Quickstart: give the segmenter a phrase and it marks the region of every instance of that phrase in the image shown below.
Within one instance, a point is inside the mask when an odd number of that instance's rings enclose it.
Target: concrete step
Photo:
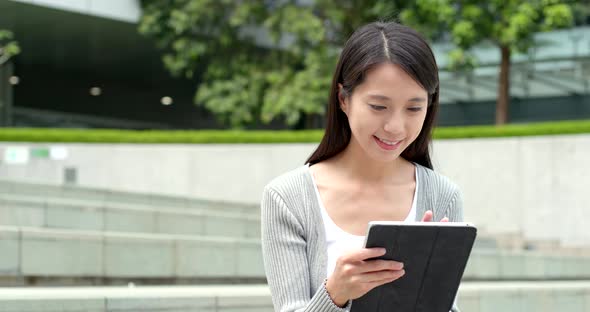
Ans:
[[[98,189],[78,186],[41,184],[12,181],[0,180],[0,194],[17,195],[46,199],[55,199],[55,198],[76,200],[101,205],[121,204],[134,205],[149,206],[160,209],[211,209],[217,211],[221,211],[247,213],[257,215],[259,214],[259,205],[228,202],[222,202],[203,200],[196,198],[148,193],[127,192],[123,191]]]
[[[227,286],[186,286],[130,287],[28,288],[0,288],[0,312],[51,312],[55,311],[66,312],[121,312],[134,311],[166,312],[175,311],[225,312],[273,312],[269,288],[265,285],[229,285]],[[477,312],[519,312],[523,311],[550,312],[556,311],[583,312],[590,311],[590,281],[553,281],[551,282],[463,282],[459,289],[458,304],[462,311]]]
[[[183,287],[177,286],[141,287],[81,287],[71,288],[67,287],[51,288],[0,288],[0,312],[52,312],[56,311],[65,312],[135,312],[139,311],[162,312],[186,312],[190,311],[209,312],[273,312],[272,304],[267,285],[254,285],[252,286],[201,286]]]
[[[0,194],[0,225],[15,226],[58,228],[102,231],[155,233],[237,237],[260,238],[260,216],[235,212],[216,211],[212,209],[159,209],[149,206],[113,204],[95,204],[88,202],[65,199],[48,199],[24,197],[20,195],[12,195]]]
[[[120,278],[138,279],[153,278],[159,279],[216,278],[231,280],[240,278],[264,279],[264,271],[259,239],[229,238],[197,236],[65,230],[19,227],[0,227],[0,249],[2,253],[0,260],[0,272],[1,276],[26,277],[84,278],[88,277],[113,279]],[[463,280],[541,280],[556,279],[567,280],[590,279],[590,257],[574,256],[564,256],[531,252],[510,252],[498,250],[474,250],[468,263]]]
[[[463,278],[467,280],[549,280],[572,279],[590,279],[590,257],[586,256],[563,255],[532,251],[517,251],[474,249],[468,262]]]
[[[161,209],[147,205],[112,203],[94,203],[84,200],[56,198],[44,198],[15,195],[0,194],[0,225],[15,226],[40,227],[106,231],[155,233],[224,236],[255,238],[260,238],[260,215],[251,213],[218,211],[213,209],[201,209],[197,208],[188,210],[171,208]],[[478,235],[474,249],[493,249],[498,247],[495,237]]]
[[[208,279],[225,280],[249,279],[260,280],[264,278],[263,265],[259,240],[242,238],[228,238],[178,235],[117,233],[113,232],[83,231],[0,226],[0,249],[2,253],[0,260],[0,275],[4,277],[57,277],[88,278],[137,279]]]

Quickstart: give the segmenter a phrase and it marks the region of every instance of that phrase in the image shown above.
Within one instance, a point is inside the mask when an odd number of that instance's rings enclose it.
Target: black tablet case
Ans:
[[[413,225],[393,226],[373,225],[365,247],[386,247],[386,254],[378,259],[385,259],[399,261],[404,263],[405,275],[399,279],[387,284],[374,288],[362,297],[352,301],[351,312],[450,312],[454,300],[476,236],[476,229],[472,227],[455,227],[451,226],[437,227]]]

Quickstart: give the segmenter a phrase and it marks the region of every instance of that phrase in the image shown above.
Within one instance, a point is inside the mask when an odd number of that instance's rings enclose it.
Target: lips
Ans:
[[[382,149],[387,150],[394,150],[398,148],[401,144],[402,140],[389,140],[380,138],[376,136],[373,136],[373,137],[376,142]]]
[[[394,145],[400,142],[402,140],[388,140],[377,137],[380,141],[389,145]]]

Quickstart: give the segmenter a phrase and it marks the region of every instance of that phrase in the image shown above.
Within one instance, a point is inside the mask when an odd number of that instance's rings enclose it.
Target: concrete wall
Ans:
[[[480,225],[480,229],[495,233],[509,233],[520,234],[529,239],[551,240],[559,240],[570,246],[590,245],[590,233],[582,221],[590,206],[585,196],[590,188],[590,166],[587,160],[590,156],[590,135],[573,135],[569,136],[558,136],[444,141],[435,144],[434,153],[435,164],[439,171],[453,179],[463,189],[465,201],[465,218]]]
[[[584,230],[585,209],[590,208],[585,196],[590,186],[590,166],[587,161],[590,156],[590,134],[561,136],[485,139],[439,140],[434,143],[433,155],[436,169],[456,182],[463,189],[465,202],[465,219],[478,225],[480,231],[489,233],[522,235],[527,239],[558,240],[569,246],[590,245],[590,231]],[[68,158],[54,161],[50,158],[30,157],[28,164],[12,164],[0,163],[0,179],[59,184],[64,183],[65,168],[76,168],[76,183],[85,186],[109,189],[188,196],[214,200],[254,203],[259,202],[262,189],[272,178],[284,172],[302,165],[316,144],[234,145],[206,145],[58,144],[67,149]],[[53,144],[0,143],[0,155],[4,155],[9,147],[51,148]]]

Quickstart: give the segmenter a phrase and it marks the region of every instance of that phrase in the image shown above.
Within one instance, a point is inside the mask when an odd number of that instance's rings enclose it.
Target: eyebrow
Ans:
[[[368,97],[375,100],[387,101],[391,101],[392,100],[388,97],[384,95],[376,94],[370,94]],[[409,99],[408,102],[420,103],[425,102],[426,102],[426,99],[422,97],[416,97]]]
[[[412,102],[419,103],[426,102],[426,99],[422,97],[415,97],[408,100],[408,102]]]

